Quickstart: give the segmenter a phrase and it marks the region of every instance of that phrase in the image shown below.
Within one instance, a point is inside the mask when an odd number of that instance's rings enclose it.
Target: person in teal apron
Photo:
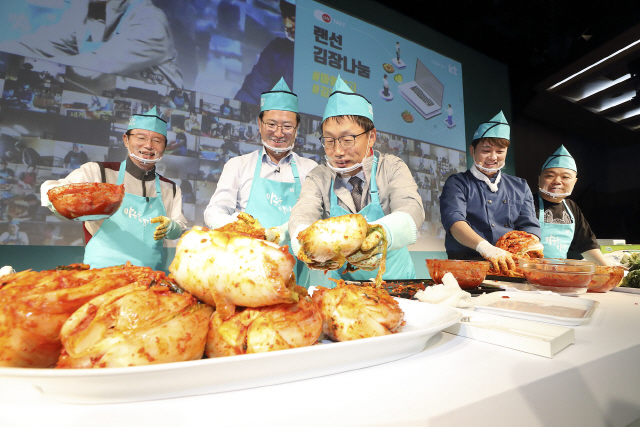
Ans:
[[[424,210],[417,186],[406,164],[398,157],[379,153],[372,149],[376,139],[372,106],[364,97],[353,92],[339,76],[324,111],[321,141],[325,150],[327,163],[316,168],[309,175],[303,186],[300,198],[293,208],[289,224],[294,252],[298,253],[300,245],[297,239],[298,233],[309,226],[316,220],[356,213],[363,215],[369,224],[382,224],[386,234],[387,250],[386,270],[382,279],[389,280],[416,279],[416,274],[407,246],[415,242],[417,238],[417,231],[424,219]],[[330,272],[330,277],[347,280],[367,280],[376,277],[384,249],[382,235],[377,237],[377,246],[368,257],[352,264],[360,269],[354,272],[344,273],[346,265]],[[334,282],[322,285],[335,286]]]
[[[540,227],[535,213],[533,196],[526,180],[502,172],[510,143],[510,127],[502,110],[490,120],[481,123],[475,132],[469,150],[473,163],[469,170],[451,175],[446,180],[440,196],[440,205],[441,221],[445,232],[445,247],[448,258],[465,260],[484,259],[492,263],[494,269],[505,275],[516,269],[516,264],[511,253],[495,246],[500,237],[514,230],[526,232],[538,238],[540,234]]]
[[[235,220],[239,212],[245,212],[257,219],[266,230],[267,239],[282,246],[289,245],[289,250],[292,254],[288,229],[288,222],[291,210],[297,200],[301,190],[301,185],[309,171],[318,165],[314,161],[297,155],[293,151],[299,119],[297,96],[291,92],[284,79],[281,79],[271,91],[262,93],[261,100],[261,110],[258,122],[263,148],[254,152],[233,158],[225,165],[214,194],[204,213],[205,224],[212,229],[218,228]],[[308,287],[309,271],[305,264],[299,261],[295,265],[296,281],[298,285]]]
[[[607,265],[594,235],[577,205],[566,197],[571,194],[577,180],[577,167],[574,159],[563,145],[543,164],[539,181],[539,193],[537,198],[538,208],[538,217],[541,228],[541,236],[540,240],[544,247],[543,251],[545,258],[567,258],[569,251],[581,253],[584,258],[599,265]]]
[[[105,219],[91,216],[83,219],[85,223],[87,243],[83,262],[94,268],[99,268],[124,264],[128,261],[134,265],[151,267],[156,270],[164,270],[163,239],[178,239],[187,224],[181,212],[181,195],[178,188],[171,188],[171,182],[163,178],[166,192],[163,196],[161,178],[155,171],[155,163],[161,159],[166,147],[166,123],[158,117],[155,106],[145,114],[132,116],[123,139],[129,155],[119,166],[105,163],[88,162],[71,174],[64,180],[44,182],[41,189],[42,198],[48,202],[48,207],[55,213],[55,209],[45,196],[49,188],[70,183],[89,182],[107,182],[125,185],[125,194],[120,208],[111,216]],[[147,194],[145,182],[152,180],[154,190],[152,194]],[[117,180],[107,179],[117,172]],[[170,204],[169,199],[173,189],[173,197]],[[100,226],[95,224],[101,219]],[[171,209],[168,215],[167,205]],[[133,174],[139,175],[125,178]]]

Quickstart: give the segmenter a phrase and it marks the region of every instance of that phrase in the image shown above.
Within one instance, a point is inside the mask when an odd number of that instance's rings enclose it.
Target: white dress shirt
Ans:
[[[273,162],[263,148],[247,154],[232,158],[225,164],[215,191],[204,213],[205,224],[212,229],[220,227],[232,221],[231,215],[238,212],[243,212],[246,208],[251,190],[255,170],[258,159],[262,162],[260,177],[274,181],[292,183],[294,179],[291,164],[291,158],[295,159],[301,184],[305,180],[308,173],[318,165],[312,160],[291,152],[277,163]]]

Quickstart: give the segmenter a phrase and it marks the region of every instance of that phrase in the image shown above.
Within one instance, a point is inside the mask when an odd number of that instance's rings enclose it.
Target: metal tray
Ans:
[[[423,290],[428,286],[432,286],[436,283],[431,279],[401,279],[397,280],[389,280],[382,283],[382,285],[387,291],[392,296],[400,298],[413,299],[418,290]],[[482,284],[475,289],[464,289],[464,291],[469,293],[473,296],[499,291],[503,289]],[[372,281],[347,281],[344,283],[359,285],[371,285]]]
[[[523,283],[527,280],[524,278],[514,277],[498,275],[487,275],[484,280],[492,280],[506,282]]]

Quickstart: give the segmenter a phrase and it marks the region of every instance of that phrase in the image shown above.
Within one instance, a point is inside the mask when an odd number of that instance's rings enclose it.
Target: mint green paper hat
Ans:
[[[323,117],[323,122],[328,118],[338,116],[353,115],[365,117],[369,119],[373,122],[373,111],[371,103],[363,96],[353,92],[345,82],[338,76],[335,85],[326,105]]]
[[[564,168],[572,170],[577,173],[577,167],[574,159],[562,144],[555,152],[552,156],[550,156],[544,164],[541,170],[552,168]]]
[[[298,113],[298,102],[297,95],[292,92],[282,77],[281,78],[271,91],[261,93],[261,98],[260,111],[276,110],[287,111]]]
[[[492,137],[497,138],[501,138],[505,139],[510,140],[510,127],[502,111],[500,111],[497,115],[492,118],[491,121],[485,122],[480,125],[474,134],[473,140]]]
[[[161,134],[167,138],[167,123],[159,117],[155,106],[144,114],[135,114],[131,116],[127,130],[136,129],[142,129],[156,132]]]

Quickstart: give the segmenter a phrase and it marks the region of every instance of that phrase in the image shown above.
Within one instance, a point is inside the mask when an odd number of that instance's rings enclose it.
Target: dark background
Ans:
[[[640,171],[640,130],[633,131],[615,125],[606,119],[561,99],[552,99],[544,93],[541,82],[555,83],[561,80],[562,71],[599,51],[606,50],[608,45],[626,33],[634,32],[640,35],[640,1],[606,1],[548,0],[532,1],[486,0],[453,0],[442,2],[375,0],[379,7],[371,7],[371,2],[356,0],[345,2],[326,0],[328,5],[350,12],[399,34],[411,39],[412,33],[407,31],[407,20],[419,22],[508,66],[511,100],[512,144],[517,175],[526,179],[535,192],[540,166],[562,143],[576,159],[579,171],[577,185],[571,198],[579,204],[598,238],[623,238],[629,243],[640,243]],[[472,133],[477,126],[468,121],[467,134]]]

